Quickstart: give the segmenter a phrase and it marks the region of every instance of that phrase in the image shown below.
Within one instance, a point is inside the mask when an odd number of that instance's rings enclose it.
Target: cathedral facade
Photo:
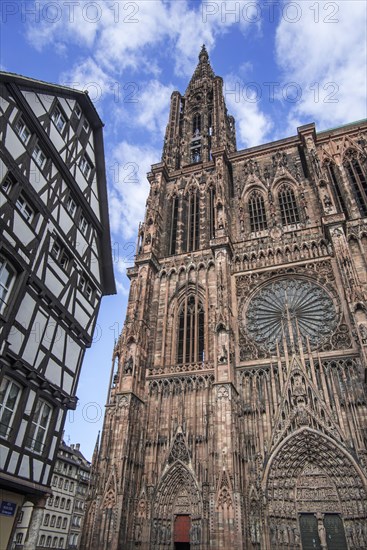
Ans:
[[[133,267],[128,270],[131,286],[124,329],[114,348],[110,389],[101,441],[93,462],[94,475],[82,544],[83,549],[117,550],[137,548],[157,550],[170,549],[358,549],[367,548],[367,422],[366,391],[367,349],[367,122],[363,121],[316,134],[314,123],[300,127],[296,136],[237,152],[234,119],[226,112],[222,79],[214,75],[204,46],[196,69],[184,95],[173,92],[162,160],[147,174],[151,186]]]

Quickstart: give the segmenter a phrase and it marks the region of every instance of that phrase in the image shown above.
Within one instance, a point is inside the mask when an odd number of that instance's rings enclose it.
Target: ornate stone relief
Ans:
[[[312,347],[318,347],[322,341],[334,331],[337,321],[337,315],[332,299],[323,288],[310,281],[292,278],[284,278],[270,283],[261,289],[251,300],[246,310],[243,314],[243,325],[251,339],[259,346],[273,352],[276,350],[276,342],[282,348],[283,335],[289,341],[291,337],[289,331],[293,332],[295,339],[298,331],[305,347],[308,339]]]

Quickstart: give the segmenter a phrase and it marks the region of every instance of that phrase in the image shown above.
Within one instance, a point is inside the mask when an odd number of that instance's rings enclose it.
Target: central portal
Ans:
[[[176,515],[174,523],[174,538],[175,550],[190,550],[190,539],[191,519],[189,515]]]

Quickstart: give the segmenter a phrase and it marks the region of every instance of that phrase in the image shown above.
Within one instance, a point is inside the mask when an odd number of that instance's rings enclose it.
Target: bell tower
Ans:
[[[178,91],[172,93],[169,121],[166,131],[164,148],[162,159],[169,168],[176,170],[191,164],[207,162],[212,160],[213,148],[224,147],[230,152],[236,151],[235,121],[233,117],[228,115],[223,95],[223,79],[215,75],[209,61],[209,56],[203,44],[199,57],[199,62],[183,97]]]

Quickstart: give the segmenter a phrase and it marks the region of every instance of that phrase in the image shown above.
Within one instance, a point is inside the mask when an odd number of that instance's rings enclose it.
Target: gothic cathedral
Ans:
[[[113,351],[113,368],[102,437],[93,462],[94,473],[83,538],[83,550],[178,549],[204,550],[367,549],[367,408],[366,404],[367,336],[367,125],[366,120],[316,134],[314,123],[300,127],[296,136],[240,151],[236,147],[235,121],[227,112],[223,92],[223,80],[214,74],[204,46],[196,69],[184,95],[173,92],[162,158],[149,172],[150,189],[144,222],[140,227],[135,265],[127,271],[131,282],[125,325]]]

